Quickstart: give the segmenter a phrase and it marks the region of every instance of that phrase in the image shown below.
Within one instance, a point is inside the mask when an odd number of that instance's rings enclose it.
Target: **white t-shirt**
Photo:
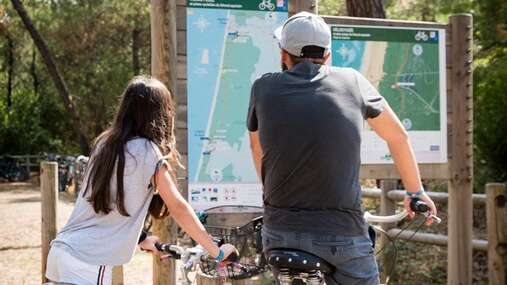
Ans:
[[[80,193],[70,218],[51,245],[61,248],[76,258],[84,262],[95,265],[117,265],[124,264],[130,261],[134,253],[153,194],[148,188],[151,178],[154,174],[158,163],[162,158],[161,152],[153,142],[143,138],[136,138],[127,142],[125,150],[125,165],[123,181],[124,187],[124,202],[126,211],[130,216],[124,216],[119,213],[115,204],[117,183],[115,169],[111,181],[111,210],[107,215],[102,213],[97,214],[86,198],[91,195],[91,187],[84,196]],[[85,186],[89,177],[89,170],[82,185]]]

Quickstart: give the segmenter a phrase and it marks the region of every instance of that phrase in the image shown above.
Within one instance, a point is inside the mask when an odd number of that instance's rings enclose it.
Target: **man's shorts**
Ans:
[[[295,232],[291,232],[272,230],[264,227],[262,233],[263,249],[265,253],[271,249],[280,248],[289,248],[301,250],[313,254],[322,258],[334,266],[336,270],[332,276],[325,276],[326,285],[379,285],[379,275],[372,242],[369,236],[343,236]]]
[[[91,265],[81,261],[74,257],[58,246],[52,246],[48,255],[46,273],[46,277],[57,284],[63,283],[64,284],[89,285],[110,285],[112,282],[112,266],[96,265]]]

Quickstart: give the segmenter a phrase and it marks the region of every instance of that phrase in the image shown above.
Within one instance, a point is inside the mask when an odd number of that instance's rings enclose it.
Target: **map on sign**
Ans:
[[[381,93],[395,112],[409,134],[412,145],[419,163],[441,163],[447,161],[446,100],[445,45],[445,29],[433,29],[331,25],[332,37],[332,66],[351,67],[362,73]],[[362,164],[392,163],[392,159],[386,144],[375,134],[367,128],[363,135],[362,155]]]
[[[246,117],[252,83],[264,73],[280,70],[279,49],[276,41],[273,37],[273,31],[287,19],[287,0],[189,0],[187,4],[187,62],[188,96],[189,200],[195,209],[203,209],[220,205],[262,205],[262,189],[257,177],[251,156],[248,134],[246,127]]]

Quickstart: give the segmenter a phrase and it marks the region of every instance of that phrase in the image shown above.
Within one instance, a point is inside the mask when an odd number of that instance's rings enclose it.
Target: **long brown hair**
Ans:
[[[169,169],[175,182],[175,170],[179,163],[179,155],[176,149],[173,129],[174,125],[174,107],[170,92],[159,80],[145,76],[136,76],[129,83],[122,95],[119,107],[109,128],[95,139],[90,163],[89,175],[83,197],[91,185],[91,194],[87,199],[92,205],[96,213],[109,214],[111,202],[110,183],[116,164],[117,190],[115,202],[120,215],[129,216],[125,208],[124,199],[124,186],[123,181],[125,162],[125,146],[128,141],[136,137],[142,137],[156,144],[169,163]],[[159,195],[154,195],[149,208],[150,213],[157,219],[168,215],[168,211]]]

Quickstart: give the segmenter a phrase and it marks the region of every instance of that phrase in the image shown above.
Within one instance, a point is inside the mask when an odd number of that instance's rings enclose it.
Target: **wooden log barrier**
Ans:
[[[442,192],[438,192],[426,191],[426,193],[434,202],[439,203],[447,203],[449,197],[448,193]],[[362,198],[381,198],[382,193],[382,189],[370,188],[362,188]],[[387,193],[387,197],[392,200],[397,201],[402,201],[405,196],[405,190],[392,190]],[[472,194],[472,198],[474,206],[479,207],[486,205],[486,194]]]
[[[41,194],[41,250],[42,254],[41,259],[41,279],[43,284],[48,281],[45,275],[47,263],[47,258],[50,247],[50,242],[56,237],[57,229],[57,212],[58,190],[58,164],[55,162],[42,162],[40,167],[41,171],[41,182],[40,186]]]
[[[380,194],[380,215],[384,216],[389,215],[395,214],[396,208],[396,204],[393,200],[388,197],[388,193],[392,190],[397,188],[397,180],[393,179],[380,180],[380,185],[381,189]],[[389,261],[389,256],[385,254],[381,256],[380,264],[381,264],[380,270],[381,276],[381,280],[385,281],[387,275],[389,274],[390,270],[389,266],[393,266]],[[389,237],[382,233],[379,240],[379,248],[383,248],[390,243]],[[394,223],[385,223],[381,225],[384,230],[389,230],[397,225]]]
[[[507,284],[507,209],[506,205],[507,195],[505,184],[495,183],[486,184],[487,205],[486,209],[487,215],[488,247],[488,272],[489,284],[493,285],[502,284]]]
[[[473,120],[472,71],[473,51],[472,47],[473,31],[472,14],[458,14],[449,16],[449,27],[450,49],[448,61],[450,69],[448,86],[450,90],[448,100],[450,115],[449,139],[447,143],[449,147],[449,176],[448,191],[449,195],[448,204],[448,233],[449,237],[447,267],[447,285],[459,285],[472,284],[472,262],[473,254],[472,250],[473,206],[472,198],[473,188]]]
[[[401,240],[408,240],[411,242],[417,242],[435,245],[443,246],[447,246],[449,241],[448,236],[439,234],[428,233],[424,233],[420,232],[415,233],[411,230],[404,230],[402,233],[401,230],[402,229],[395,228],[388,230],[388,235],[392,238],[396,237]],[[477,240],[473,239],[472,242],[472,246],[474,250],[484,251],[488,250],[488,240]]]
[[[124,279],[123,266],[121,265],[119,266],[115,266],[113,267],[112,276],[112,285],[123,285],[124,283]]]

